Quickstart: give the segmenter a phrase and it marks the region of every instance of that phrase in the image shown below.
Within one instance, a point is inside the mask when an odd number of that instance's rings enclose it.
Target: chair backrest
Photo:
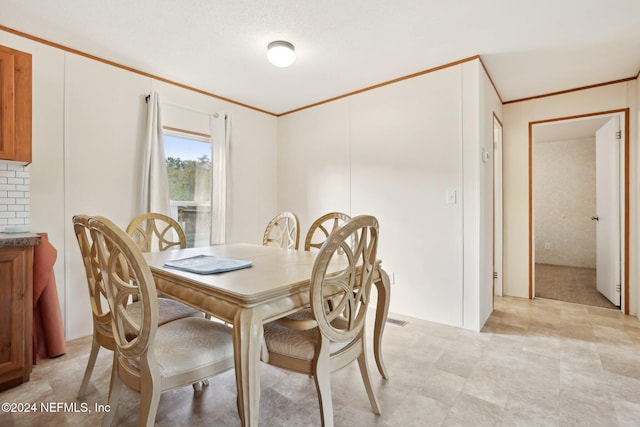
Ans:
[[[142,252],[150,252],[154,251],[155,242],[157,242],[157,250],[162,251],[174,248],[185,248],[187,243],[185,234],[178,222],[172,218],[166,215],[158,213],[146,213],[134,218],[127,227],[126,231],[136,243]]]
[[[266,227],[263,239],[263,246],[273,246],[288,249],[298,249],[299,245],[300,231],[299,219],[293,212],[285,211],[272,218]]]
[[[315,220],[308,230],[305,240],[304,250],[309,251],[313,248],[319,249],[332,232],[341,225],[349,221],[350,217],[349,215],[339,212],[330,212]]]
[[[154,279],[140,249],[129,235],[105,217],[91,217],[88,221],[100,265],[102,277],[112,318],[112,328],[120,356],[132,361],[130,369],[139,375],[140,369],[157,369],[157,364],[152,362],[148,350],[153,346],[158,320],[158,303]],[[141,305],[140,318],[133,318],[126,308],[129,299],[137,297]]]
[[[107,335],[111,335],[111,315],[106,298],[106,291],[102,281],[100,265],[97,257],[96,248],[90,235],[89,224],[89,216],[85,215],[77,215],[73,217],[74,230],[80,250],[85,270],[91,305],[94,324],[94,327],[98,328]]]
[[[368,215],[362,215],[353,218],[333,231],[322,246],[314,264],[311,277],[310,299],[312,310],[320,332],[328,339],[335,342],[343,342],[352,340],[360,334],[364,326],[372,282],[375,272],[379,226],[376,218]],[[334,256],[344,253],[349,265],[338,274],[327,274],[327,270]],[[331,298],[332,304],[325,304]]]

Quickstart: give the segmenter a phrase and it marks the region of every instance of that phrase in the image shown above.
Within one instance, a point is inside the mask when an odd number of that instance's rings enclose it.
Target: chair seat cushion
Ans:
[[[187,305],[169,298],[158,297],[158,325],[162,325],[180,319],[190,317],[203,317],[203,313]],[[141,306],[140,302],[134,302],[127,305],[127,312],[131,315],[133,319],[141,319]]]
[[[275,353],[304,360],[313,360],[320,337],[320,333],[317,327],[305,330],[301,330],[293,329],[282,324],[275,320],[264,325],[264,338],[267,349],[271,353]],[[314,318],[311,309],[305,309],[287,316],[287,320],[293,320],[306,321]],[[347,346],[350,342],[332,342],[330,352],[334,353]],[[332,322],[346,324],[346,320],[339,318]]]
[[[158,328],[154,344],[156,360],[160,369],[160,373],[163,377],[175,375],[219,362],[229,361],[231,368],[233,361],[233,345],[230,327],[214,321],[202,318],[191,317],[177,320],[166,324]]]
[[[299,320],[314,320],[314,317],[313,312],[311,308],[306,308],[297,311],[285,317],[284,319]]]
[[[289,328],[275,321],[265,324],[264,329],[264,336],[266,347],[270,353],[276,353],[305,360],[312,360],[314,356],[316,347],[319,337],[319,332],[317,328],[301,331]]]
[[[158,297],[158,325],[161,326],[165,324],[179,319],[191,317],[200,318],[204,317],[203,313],[183,303],[167,298]],[[127,312],[139,325],[142,318],[142,306],[140,301],[132,302],[127,305]],[[95,327],[100,334],[107,337],[114,337],[111,328],[111,323],[105,324],[100,324],[94,322]],[[128,329],[127,336],[130,339],[138,333]]]

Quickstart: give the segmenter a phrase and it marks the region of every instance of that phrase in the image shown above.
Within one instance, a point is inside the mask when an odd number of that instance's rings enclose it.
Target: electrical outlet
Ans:
[[[550,250],[551,248],[551,243],[545,243],[544,245],[544,249],[546,250]]]

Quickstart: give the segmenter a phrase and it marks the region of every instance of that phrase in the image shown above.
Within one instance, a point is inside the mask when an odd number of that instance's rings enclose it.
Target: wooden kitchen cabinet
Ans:
[[[30,164],[32,160],[32,61],[31,54],[0,46],[0,160],[7,160]]]
[[[33,320],[33,246],[39,242],[39,237],[31,237],[19,240],[19,245],[13,246],[3,246],[3,242],[0,238],[0,390],[4,390],[29,380],[32,367]]]

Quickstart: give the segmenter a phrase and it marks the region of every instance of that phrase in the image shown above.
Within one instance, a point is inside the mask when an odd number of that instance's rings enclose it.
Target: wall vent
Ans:
[[[391,318],[387,318],[387,323],[388,323],[403,327],[408,323],[407,321],[403,321],[398,319]]]

